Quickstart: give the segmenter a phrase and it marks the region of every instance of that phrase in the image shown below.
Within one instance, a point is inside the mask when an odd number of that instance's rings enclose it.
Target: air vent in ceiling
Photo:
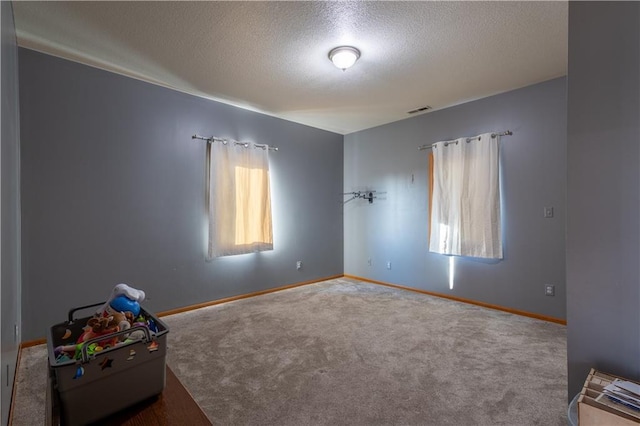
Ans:
[[[407,112],[409,114],[415,114],[417,113],[426,111],[431,109],[431,107],[429,106],[424,106]]]

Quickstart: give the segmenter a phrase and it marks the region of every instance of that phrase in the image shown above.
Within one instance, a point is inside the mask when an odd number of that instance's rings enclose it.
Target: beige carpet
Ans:
[[[214,424],[263,425],[395,424],[410,425],[566,425],[566,338],[564,326],[410,292],[346,279],[338,279],[163,318],[170,327],[167,362]],[[19,367],[13,425],[31,425],[44,423],[44,386],[46,378],[46,351],[43,346],[24,350]]]

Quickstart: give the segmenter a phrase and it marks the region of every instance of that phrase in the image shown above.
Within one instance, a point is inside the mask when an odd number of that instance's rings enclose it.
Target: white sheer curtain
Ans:
[[[450,255],[500,259],[503,257],[500,212],[499,167],[499,136],[492,138],[492,133],[485,133],[467,142],[466,137],[450,142],[439,142],[432,148],[434,164],[433,175],[433,192],[431,210],[431,228],[429,251]]]
[[[267,145],[257,147],[253,144],[238,143],[231,141],[225,144],[221,142],[215,142],[210,145],[209,168],[209,235],[208,254],[209,258],[269,250],[273,250],[273,241],[269,173],[269,150]]]

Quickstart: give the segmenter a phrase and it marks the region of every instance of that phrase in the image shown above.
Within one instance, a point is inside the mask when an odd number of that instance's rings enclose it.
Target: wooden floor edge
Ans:
[[[347,274],[335,275],[278,287],[219,299],[161,312],[157,314],[160,317],[186,312],[201,308],[257,296],[271,293],[320,282],[344,277],[363,281],[371,283],[424,294],[479,306],[546,321],[566,325],[566,320],[520,310],[468,299],[401,285],[384,282]],[[41,338],[23,342],[20,345],[20,350],[26,348],[46,343],[46,338]]]
[[[161,312],[157,314],[158,317],[162,317],[185,312],[211,306],[243,299],[262,295],[312,284],[324,281],[343,277],[343,275],[341,274],[292,284],[258,291],[205,302],[174,309]]]
[[[379,281],[357,276],[345,274],[344,277],[380,285],[419,293],[451,300],[483,307],[496,310],[527,317],[563,325],[567,326],[567,321],[562,319],[512,308],[505,307],[465,298],[438,293],[407,286],[400,285]]]
[[[335,275],[316,279],[273,288],[224,298],[178,308],[157,313],[158,318],[179,313],[187,312],[193,310],[201,308],[257,296],[271,293],[320,282],[343,277],[343,273],[338,275]],[[46,344],[46,338],[41,338],[28,341],[25,341],[20,344],[21,349],[39,345],[42,344]]]
[[[17,377],[21,360],[22,350],[22,345],[18,345],[18,351],[16,359],[16,363],[14,375],[13,380],[12,389],[9,407],[8,423],[7,424],[8,426],[12,426],[13,424],[14,404],[16,396]]]
[[[37,339],[26,341],[20,343],[20,350],[21,350],[25,348],[31,347],[43,344],[46,344],[46,338],[40,338],[38,339]]]

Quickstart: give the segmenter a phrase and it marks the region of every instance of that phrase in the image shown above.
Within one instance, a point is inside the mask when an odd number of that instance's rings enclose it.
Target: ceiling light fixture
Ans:
[[[337,67],[343,70],[343,71],[355,64],[355,62],[360,58],[360,52],[357,48],[349,46],[341,46],[333,49],[329,52],[329,58],[333,63]]]

